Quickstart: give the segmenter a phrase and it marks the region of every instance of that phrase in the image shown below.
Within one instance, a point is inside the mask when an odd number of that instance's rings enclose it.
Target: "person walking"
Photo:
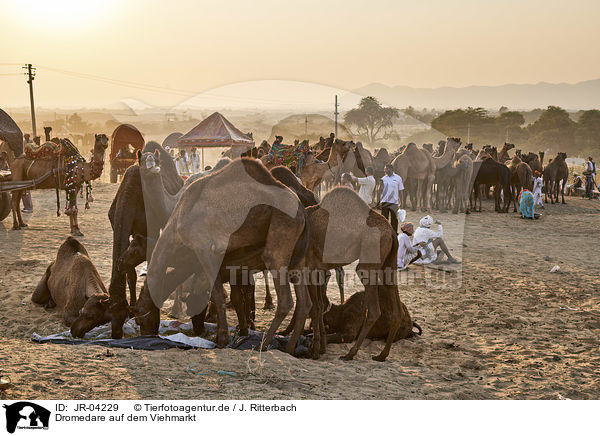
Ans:
[[[543,210],[544,208],[542,197],[542,191],[543,183],[540,172],[536,170],[535,173],[533,191],[534,207],[538,205],[540,205]]]
[[[381,194],[381,207],[382,215],[387,219],[389,218],[391,224],[395,232],[398,233],[398,218],[397,214],[399,206],[399,198],[400,192],[404,190],[402,178],[394,172],[393,166],[387,163],[384,169],[385,175],[381,180],[382,191]]]

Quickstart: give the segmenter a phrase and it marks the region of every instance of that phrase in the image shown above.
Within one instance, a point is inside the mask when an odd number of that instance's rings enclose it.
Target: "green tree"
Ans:
[[[349,127],[355,127],[358,137],[363,137],[370,146],[373,146],[378,139],[383,139],[387,129],[391,128],[393,124],[393,120],[399,116],[399,110],[392,107],[383,107],[376,98],[368,96],[360,100],[358,107],[347,112],[344,117],[345,124]]]
[[[582,112],[577,123],[575,134],[575,140],[578,150],[587,154],[600,153],[600,110],[589,110]]]
[[[531,123],[527,128],[530,134],[530,138],[529,143],[534,146],[545,148],[550,148],[554,151],[572,151],[575,146],[575,130],[576,124],[570,117],[567,111],[557,106],[549,106],[532,125]]]

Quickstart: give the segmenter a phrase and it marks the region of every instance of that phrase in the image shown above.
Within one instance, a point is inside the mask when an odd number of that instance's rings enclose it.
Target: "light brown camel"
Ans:
[[[562,204],[566,204],[564,197],[564,193],[569,173],[568,167],[566,163],[567,154],[563,152],[559,152],[556,157],[549,162],[544,169],[543,179],[545,190],[545,202],[547,202],[548,193],[550,195],[551,203],[558,203],[559,189],[562,195]]]
[[[409,143],[403,153],[397,156],[392,163],[394,167],[394,172],[400,176],[407,186],[412,187],[409,191],[413,210],[416,210],[420,202],[422,211],[431,208],[431,193],[436,171],[448,165],[452,160],[455,152],[460,145],[460,140],[455,138],[448,138],[447,145],[442,156],[434,158],[428,151],[420,149],[413,143]],[[404,195],[403,206],[405,208],[405,196]]]
[[[510,159],[508,152],[510,150],[514,148],[514,144],[507,143],[505,142],[497,157],[498,162],[503,163],[504,163]]]
[[[333,141],[329,158],[327,162],[320,162],[315,159],[314,154],[309,153],[302,169],[301,179],[304,186],[308,189],[312,191],[321,183],[326,176],[331,176],[332,181],[336,179],[341,172],[341,164],[344,158],[350,151],[354,144],[350,141],[344,141],[337,139]]]
[[[56,258],[47,269],[44,275],[38,284],[31,298],[34,303],[44,305],[48,308],[57,307],[62,311],[64,321],[67,326],[71,327],[71,332],[74,337],[81,337],[94,327],[104,324],[110,320],[109,307],[109,296],[99,275],[84,246],[70,235],[58,249]]]
[[[373,157],[370,151],[364,148],[361,142],[357,142],[353,148],[347,153],[343,160],[342,173],[351,173],[358,177],[366,177],[366,168],[371,167],[373,168]]]
[[[275,316],[265,337],[264,345],[268,346],[274,337],[274,333],[293,306],[287,271],[298,265],[304,257],[308,241],[308,229],[305,210],[295,194],[275,179],[259,160],[243,158],[235,160],[224,168],[189,185],[182,195],[158,240],[149,265],[147,278],[136,308],[137,320],[141,327],[142,334],[156,334],[159,323],[159,307],[180,283],[193,273],[201,276],[206,288],[195,287],[194,292],[186,301],[191,314],[195,333],[202,330],[197,320],[212,294],[217,306],[217,345],[224,346],[229,342],[222,283],[241,269],[268,269],[273,276],[277,295],[277,307]],[[296,304],[300,314],[286,350],[293,354],[311,304],[304,286],[296,286]]]
[[[457,169],[457,173],[454,178],[455,201],[453,209],[453,213],[464,212],[469,214],[469,198],[473,185],[474,160],[470,151],[463,148],[459,148],[456,153],[454,162],[452,164],[455,169]]]
[[[97,179],[102,173],[104,165],[104,158],[105,152],[108,146],[108,137],[104,134],[96,134],[92,158],[90,162],[84,162],[79,170],[77,170],[75,182],[76,188],[74,199],[74,204],[68,205],[71,211],[69,216],[70,220],[71,234],[75,236],[83,236],[79,228],[77,216],[77,194],[84,182],[88,182]],[[11,170],[11,181],[24,181],[37,179],[52,171],[57,164],[51,160],[30,159],[22,155],[14,160]],[[63,166],[58,172],[58,174],[51,176],[39,184],[29,189],[56,189],[58,180],[58,188],[63,189],[65,184],[65,170]],[[20,208],[19,206],[23,191],[13,191],[12,198],[13,229],[16,230],[27,226],[22,219]]]

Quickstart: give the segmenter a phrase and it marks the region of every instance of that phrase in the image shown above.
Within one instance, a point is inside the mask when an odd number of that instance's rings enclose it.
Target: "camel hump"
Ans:
[[[65,240],[61,246],[58,251],[58,256],[56,257],[67,255],[73,255],[77,253],[83,254],[88,256],[88,252],[81,242],[72,236],[68,236]]]

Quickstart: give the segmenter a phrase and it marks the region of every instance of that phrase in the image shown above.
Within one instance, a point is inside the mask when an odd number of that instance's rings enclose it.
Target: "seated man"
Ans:
[[[398,237],[398,241],[399,243],[397,261],[399,270],[404,270],[412,263],[421,258],[421,253],[417,246],[413,246],[410,237],[414,232],[414,227],[412,223],[408,222],[402,225],[400,229],[401,231]],[[422,247],[426,244],[422,242],[418,245]]]
[[[573,183],[567,186],[567,191],[568,195],[576,195],[577,193],[577,189],[582,188],[583,184],[583,180],[582,179],[578,174],[574,174],[574,179]]]
[[[440,222],[436,221],[439,226],[437,233],[430,228],[434,223],[433,218],[429,215],[424,217],[420,220],[419,227],[415,230],[413,238],[413,246],[420,245],[421,258],[415,261],[416,264],[441,263],[443,258],[444,254],[448,257],[447,262],[452,263],[462,263],[451,255],[443,238],[443,228]],[[436,250],[440,247],[441,251]]]

